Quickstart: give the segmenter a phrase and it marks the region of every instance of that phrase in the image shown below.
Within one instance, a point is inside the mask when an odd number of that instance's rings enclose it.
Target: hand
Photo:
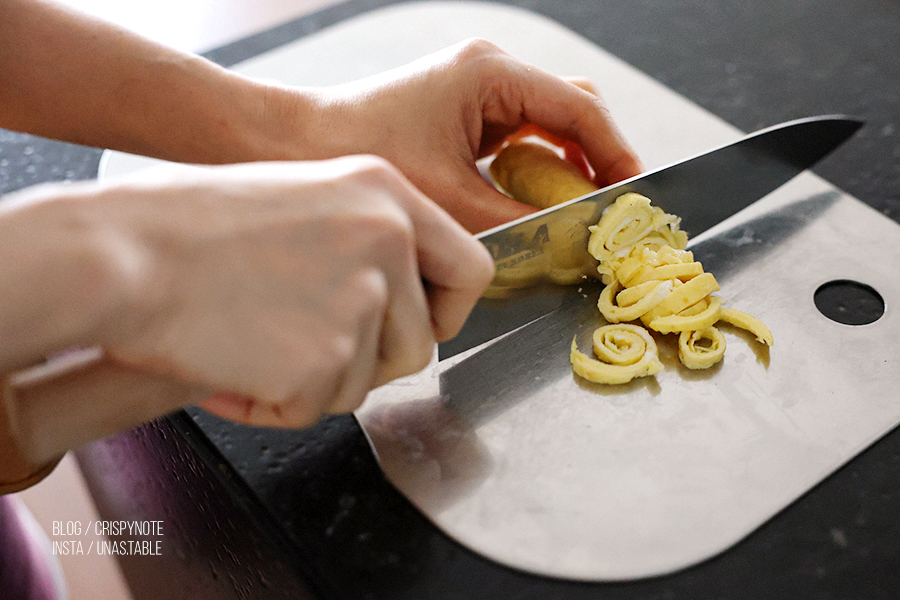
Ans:
[[[287,423],[311,423],[324,412],[353,410],[372,387],[423,368],[432,356],[434,342],[454,336],[494,272],[491,260],[483,248],[384,161],[370,157],[349,157],[320,163],[244,165],[214,173],[206,169],[169,182],[168,186],[191,194],[191,202],[154,182],[135,219],[121,225],[135,233],[135,240],[152,259],[140,295],[150,299],[149,318],[131,331],[139,332],[114,341],[108,347],[111,356],[122,362],[154,369],[166,362],[163,368],[186,379],[201,380],[212,389],[235,393],[264,402]],[[162,281],[165,294],[157,297],[147,288],[157,288]],[[124,194],[115,203],[129,202]]]
[[[471,231],[477,232],[533,212],[533,208],[514,201],[496,191],[478,174],[474,161],[493,152],[504,137],[531,122],[556,135],[580,144],[596,173],[597,184],[604,186],[640,173],[643,166],[615,126],[601,99],[573,82],[558,78],[517,60],[487,42],[478,40],[460,44],[395,70],[360,81],[323,90],[300,90],[293,93],[312,94],[316,108],[310,117],[294,119],[305,129],[294,137],[302,142],[302,158],[320,158],[363,152],[380,155],[394,164],[417,186]],[[274,91],[273,97],[289,92],[273,103],[287,106],[291,101],[289,90]]]
[[[72,222],[86,223],[92,239],[120,275],[122,298],[101,329],[84,338],[98,340],[105,351],[101,368],[71,380],[72,389],[95,394],[86,413],[96,421],[72,427],[72,416],[36,399],[32,386],[16,417],[42,449],[29,453],[38,460],[52,455],[54,434],[91,439],[123,427],[122,406],[135,406],[131,426],[178,408],[171,400],[206,398],[200,404],[225,417],[259,425],[298,426],[314,423],[322,414],[355,410],[373,387],[424,368],[433,356],[434,343],[454,336],[493,275],[493,263],[485,248],[381,158],[359,156],[308,163],[262,163],[210,168],[179,167],[150,171],[101,191],[73,192],[80,199],[61,203],[43,214],[45,232]],[[141,372],[150,388],[168,390],[168,394],[144,393],[134,387]],[[142,398],[137,404],[122,399],[121,392]],[[173,381],[185,392],[173,393]]]

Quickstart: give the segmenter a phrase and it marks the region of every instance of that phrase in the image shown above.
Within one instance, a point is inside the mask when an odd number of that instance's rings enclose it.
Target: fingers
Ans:
[[[617,161],[597,174],[605,174],[605,178],[596,181],[602,186],[612,184],[639,174],[645,170],[643,163],[635,153],[619,130],[617,125],[609,119],[614,129],[617,141],[626,148],[627,152]],[[575,76],[577,77],[565,77],[566,81],[587,92],[602,104],[603,100],[593,83],[585,77]],[[595,147],[590,162],[597,164],[602,164],[602,158],[597,155],[597,150]],[[584,141],[578,146],[584,150]]]
[[[467,164],[450,165],[443,177],[448,183],[443,186],[442,205],[466,231],[478,233],[537,212],[538,209],[517,201],[500,192]],[[433,178],[441,178],[436,173]]]
[[[352,364],[339,384],[338,391],[326,412],[333,413],[351,412],[360,406],[370,390],[377,386],[379,379],[390,376],[390,371],[396,371],[400,377],[411,370],[415,371],[422,360],[416,356],[406,358],[408,353],[426,353],[427,349],[419,348],[417,344],[430,349],[434,341],[429,331],[422,332],[427,326],[427,309],[422,293],[398,294],[398,298],[390,298],[390,285],[379,271],[370,270],[360,275],[360,283],[373,300],[368,303],[368,310],[358,312],[356,328],[358,332],[357,342]],[[410,326],[416,330],[409,336],[405,336],[406,332],[403,327],[397,327],[393,321],[398,318],[408,318]],[[398,309],[404,312],[395,316]]]
[[[495,60],[476,63],[489,71],[480,75],[486,86],[482,113],[486,124],[485,139],[496,140],[498,128],[508,133],[526,123],[534,123],[552,133],[581,145],[597,174],[598,184],[605,185],[641,173],[644,165],[620,131],[601,98],[592,92],[592,87],[582,78],[562,79],[537,68],[514,59],[486,42],[473,42],[471,48],[460,52],[483,53],[492,56]]]
[[[545,74],[531,71],[532,85],[538,97],[545,91],[551,93],[557,102],[551,108],[549,99],[536,98],[523,104],[523,114],[529,122],[533,122],[562,137],[575,141],[581,146],[597,174],[598,184],[607,185],[638,174],[644,169],[637,155],[624,137],[600,98],[572,84],[550,77]]]
[[[359,407],[370,389],[420,370],[430,362],[437,342],[457,334],[470,310],[493,277],[493,263],[488,251],[451,217],[433,203],[386,162],[366,156],[370,163],[361,177],[369,188],[369,201],[375,203],[389,198],[402,210],[399,214],[389,209],[372,220],[357,234],[358,252],[375,260],[372,268],[360,270],[336,295],[343,321],[338,330],[348,332],[339,339],[319,348],[326,357],[316,371],[307,371],[307,383],[300,382],[294,394],[260,398],[248,393],[219,393],[199,403],[204,409],[234,421],[269,426],[300,426],[312,423],[323,413],[349,412]]]
[[[369,190],[369,203],[382,202],[386,208],[385,214],[367,226],[369,239],[361,250],[364,254],[377,260],[372,269],[360,274],[355,283],[359,291],[344,296],[363,298],[381,298],[381,306],[356,307],[359,333],[355,352],[360,358],[369,359],[378,367],[363,374],[356,367],[343,378],[340,398],[335,403],[335,409],[351,410],[360,404],[367,391],[380,384],[421,370],[429,361],[433,352],[435,341],[430,310],[423,286],[419,265],[418,244],[423,235],[419,228],[419,221],[430,212],[431,204],[397,169],[382,159],[366,157],[371,163],[370,170],[365,175]]]
[[[334,321],[329,324],[320,321],[318,348],[311,349],[317,360],[311,367],[284,375],[287,381],[255,388],[250,385],[205,399],[201,406],[217,414],[237,421],[276,426],[304,425],[315,421],[322,413],[350,412],[360,405],[371,388],[425,368],[433,356],[436,341],[448,339],[460,329],[469,311],[493,276],[493,263],[485,248],[444,211],[436,206],[389,163],[376,157],[362,156],[345,160],[342,175],[355,202],[365,202],[358,221],[352,220],[329,235],[319,234],[335,246],[337,262],[318,276],[342,282],[329,292],[321,313]],[[311,352],[307,347],[284,351],[302,357]],[[291,360],[278,359],[278,365],[289,365]]]
[[[212,414],[228,420],[252,426],[280,428],[291,427],[300,427],[313,424],[318,417],[303,409],[302,404],[296,403],[284,404],[267,403],[250,397],[232,393],[220,392],[200,401],[197,405]]]
[[[418,267],[421,277],[425,281],[433,331],[436,341],[445,341],[458,333],[472,308],[493,278],[494,272],[493,260],[486,248],[446,212],[423,196],[412,187],[412,203],[407,207],[415,229]],[[476,227],[492,226],[509,220],[506,215],[498,216],[496,211],[491,210],[492,205],[506,199],[512,207],[506,206],[503,210],[516,213],[516,217],[532,212],[528,206],[523,211],[512,201],[495,190],[462,164],[459,168],[460,177],[456,179],[460,194],[476,207],[476,198],[486,208],[475,216]]]
[[[598,184],[607,185],[641,173],[644,168],[642,163],[612,118],[601,98],[573,84],[548,80],[544,73],[533,73],[534,78],[540,80],[534,84],[540,89],[545,85],[559,88],[558,98],[568,108],[558,107],[559,111],[551,115],[541,106],[526,104],[524,111],[528,119],[563,137],[578,142],[597,174]]]

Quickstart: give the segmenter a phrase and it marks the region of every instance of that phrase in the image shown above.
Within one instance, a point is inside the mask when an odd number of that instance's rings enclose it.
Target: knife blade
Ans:
[[[605,208],[626,192],[636,192],[646,196],[668,213],[681,217],[681,226],[690,236],[696,236],[770,193],[829,154],[863,125],[861,120],[845,115],[823,115],[789,121],[751,133],[732,143],[606,187],[598,191],[481,233],[476,236],[492,253],[496,269],[494,291],[502,290],[502,297],[482,297],[473,309],[459,334],[438,346],[438,360],[444,360],[495,339],[558,309],[572,293],[571,286],[553,285],[553,273],[544,272],[554,252],[577,253],[580,264],[569,268],[587,272],[597,263],[587,252],[588,226],[597,222]]]

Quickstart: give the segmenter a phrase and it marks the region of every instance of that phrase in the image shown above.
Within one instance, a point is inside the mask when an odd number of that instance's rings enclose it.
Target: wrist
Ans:
[[[322,145],[321,124],[327,117],[320,93],[311,88],[288,87],[275,84],[258,84],[262,86],[257,134],[255,140],[254,160],[311,160],[331,157],[324,155],[321,149]]]
[[[73,347],[87,347],[102,343],[108,335],[109,327],[120,319],[133,269],[131,257],[122,255],[122,243],[102,234],[98,222],[102,217],[94,204],[103,197],[92,184],[76,184],[62,187],[41,187],[14,195],[5,200],[0,216],[0,262],[4,266],[0,303],[4,317],[0,323],[0,338],[5,342],[0,348],[0,372],[7,373],[42,362],[47,357]]]

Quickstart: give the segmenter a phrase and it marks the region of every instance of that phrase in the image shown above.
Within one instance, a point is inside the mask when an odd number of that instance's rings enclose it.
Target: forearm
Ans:
[[[0,204],[0,264],[5,265],[0,274],[0,425],[0,494],[16,491],[37,482],[52,470],[58,455],[66,446],[57,446],[48,454],[33,454],[23,443],[22,433],[32,430],[21,423],[22,417],[28,418],[31,413],[22,414],[14,372],[45,363],[46,358],[73,346],[87,345],[97,338],[97,329],[110,315],[113,300],[111,272],[91,241],[87,228],[70,213],[78,201],[74,186],[66,190],[58,188],[52,195],[47,187],[12,196]],[[50,414],[70,411],[66,403],[60,403]]]
[[[164,278],[147,282],[148,261],[130,234],[111,225],[127,210],[123,200],[141,195],[138,189],[84,184],[39,187],[8,196],[0,206],[0,315],[0,451],[0,494],[27,487],[48,473],[60,454],[89,440],[109,435],[203,398],[207,391],[164,373],[152,373],[107,361],[104,346],[122,337],[124,330],[134,331],[148,316],[153,299],[166,288]]]
[[[0,264],[4,265],[0,277],[0,367],[1,375],[42,362],[45,357],[74,346],[89,346],[99,342],[104,328],[109,326],[121,304],[122,274],[127,272],[127,263],[111,251],[115,240],[102,240],[87,217],[88,207],[84,196],[87,185],[60,187],[40,187],[10,196],[0,205]]]
[[[289,149],[297,147],[286,121],[304,117],[302,97],[294,93],[290,103],[271,99],[286,92],[249,80],[200,57],[167,48],[123,29],[42,0],[4,0],[0,5],[0,126],[81,144],[133,152],[182,162],[217,163],[289,157]],[[284,115],[285,107],[295,114]]]

